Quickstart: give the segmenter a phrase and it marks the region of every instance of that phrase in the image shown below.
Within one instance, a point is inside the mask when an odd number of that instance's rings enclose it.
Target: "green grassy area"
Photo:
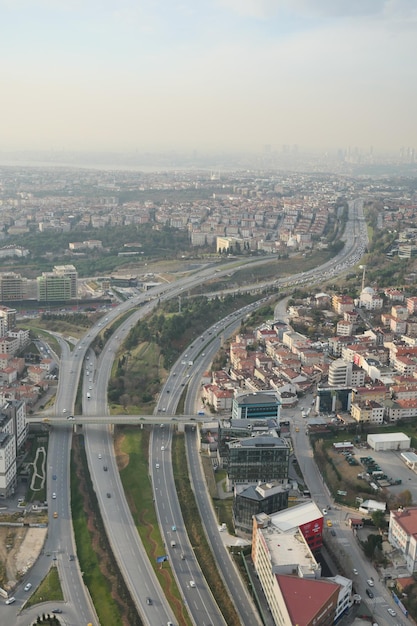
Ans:
[[[240,620],[216,566],[215,560],[206,537],[190,482],[185,446],[184,436],[177,434],[173,437],[172,446],[172,457],[176,488],[187,532],[196,557],[213,595],[223,615],[228,626],[240,626]]]
[[[46,462],[48,449],[49,437],[47,432],[29,436],[28,440],[30,444],[27,455],[24,462],[26,464],[30,464],[35,462],[37,450],[44,447],[45,452],[40,451],[38,455],[36,469],[39,476],[34,482],[35,489],[31,489],[31,480],[34,470],[32,465],[27,476],[28,483],[27,481],[26,501],[28,502],[41,501],[42,502],[46,500],[46,491],[47,487],[45,474],[43,484],[42,486],[42,480],[43,472],[46,472],[47,463]]]
[[[114,580],[113,572],[109,569],[107,577],[101,570],[103,563],[103,551],[109,549],[106,536],[103,532],[102,523],[98,505],[88,472],[83,443],[72,451],[71,458],[71,503],[73,527],[77,548],[77,554],[85,583],[88,588],[99,619],[102,626],[120,626],[124,624],[119,605],[112,596],[112,586],[118,582]],[[86,494],[91,513],[87,514],[85,510],[86,504]],[[84,485],[80,484],[80,474],[82,473]],[[134,621],[130,623],[142,623]]]
[[[116,603],[111,598],[109,592],[108,583],[99,568],[99,558],[93,548],[88,529],[87,520],[83,510],[82,499],[77,497],[77,487],[75,483],[72,490],[72,512],[74,532],[76,538],[77,552],[81,567],[84,572],[84,579],[88,588],[99,617],[101,624],[118,625],[122,626],[122,622],[119,617]]]
[[[156,563],[156,556],[166,555],[166,548],[160,534],[158,522],[153,501],[153,493],[149,475],[148,460],[148,453],[150,432],[144,429],[127,427],[118,427],[117,444],[117,452],[119,460],[125,467],[121,469],[120,474],[127,500],[139,534],[155,572],[167,598],[180,624],[189,626],[191,623],[168,561],[161,564]]]
[[[137,346],[129,350],[122,349],[117,355],[113,365],[109,388],[109,405],[111,414],[152,414],[155,407],[155,398],[166,375],[159,347],[154,342],[142,342]],[[120,395],[121,384],[125,392]],[[124,376],[126,371],[130,372],[128,377]],[[119,397],[119,403],[114,399]]]
[[[49,571],[36,590],[33,592],[25,606],[26,609],[43,602],[63,601],[64,597],[60,583],[58,571],[56,567],[52,566]]]

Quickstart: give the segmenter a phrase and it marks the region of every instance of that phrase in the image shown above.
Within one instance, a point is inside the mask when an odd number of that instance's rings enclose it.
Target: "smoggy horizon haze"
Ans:
[[[2,114],[0,120],[1,150],[130,151],[196,150],[261,152],[266,145],[277,151],[285,144],[307,150],[335,150],[356,147],[364,151],[398,153],[401,148],[417,148],[415,109],[417,98],[417,67],[414,61],[417,36],[417,2],[409,0],[187,0],[0,0],[0,29]]]

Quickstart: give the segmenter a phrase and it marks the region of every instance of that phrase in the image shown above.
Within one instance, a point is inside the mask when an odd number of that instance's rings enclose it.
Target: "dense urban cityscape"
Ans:
[[[261,170],[232,171],[180,170],[152,172],[68,168],[3,166],[0,170],[1,233],[0,332],[0,495],[4,503],[0,552],[1,594],[19,624],[33,623],[41,612],[69,624],[267,624],[393,623],[405,624],[414,612],[416,506],[414,434],[417,414],[416,180],[395,175],[377,177]],[[91,528],[89,541],[103,562],[92,565],[79,527],[91,520],[103,529],[100,549]],[[100,603],[90,579],[96,571],[117,577],[118,596],[103,584]],[[155,511],[150,522],[137,522],[132,490]],[[142,473],[151,480],[145,485],[129,459],[135,449],[144,451]],[[176,481],[182,471],[189,475],[192,505]],[[147,524],[158,535],[156,549],[142,535]],[[137,486],[128,484],[123,472],[135,471]],[[57,594],[46,591],[56,573]],[[124,441],[132,436],[133,449],[123,453]],[[315,601],[299,604],[307,595]]]

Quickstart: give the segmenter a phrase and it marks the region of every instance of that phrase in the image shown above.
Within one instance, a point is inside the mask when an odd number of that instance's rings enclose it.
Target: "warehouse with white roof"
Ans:
[[[406,450],[410,448],[412,439],[403,433],[383,433],[381,434],[369,434],[367,437],[367,443],[373,450],[377,451],[400,450]]]

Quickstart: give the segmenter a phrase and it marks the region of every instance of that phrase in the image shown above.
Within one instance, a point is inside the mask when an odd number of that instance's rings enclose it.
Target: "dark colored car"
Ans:
[[[62,614],[62,609],[58,608],[55,609],[54,610],[53,608],[52,613],[57,614]]]
[[[147,605],[152,605],[152,599],[149,597],[147,597],[146,600]]]
[[[111,495],[108,491],[106,495],[107,495],[107,498],[111,498]]]
[[[373,597],[374,599],[374,593],[370,590],[367,588],[366,591],[366,595],[367,593],[368,597],[372,599]]]

